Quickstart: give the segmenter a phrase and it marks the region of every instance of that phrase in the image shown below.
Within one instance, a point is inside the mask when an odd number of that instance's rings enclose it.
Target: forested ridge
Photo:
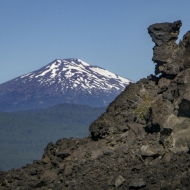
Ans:
[[[43,153],[43,151],[48,142],[54,142],[60,138],[79,137],[83,137],[89,135],[88,127],[93,121],[105,111],[105,108],[95,108],[87,106],[79,105],[61,104],[50,108],[24,111],[10,112],[0,112],[0,152],[1,150],[0,159],[0,169],[5,170],[9,169],[13,167],[17,168],[35,159],[40,159]]]

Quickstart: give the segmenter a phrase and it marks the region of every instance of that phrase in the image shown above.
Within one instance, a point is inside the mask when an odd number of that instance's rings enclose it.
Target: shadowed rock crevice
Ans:
[[[177,45],[176,43],[181,25],[181,21],[177,21],[172,23],[161,23],[152,25],[147,29],[155,45],[153,49],[153,60],[156,64],[155,75],[160,74],[160,77],[151,75],[138,81],[137,83],[130,83],[122,93],[108,106],[106,111],[89,126],[90,136],[82,139],[69,138],[71,139],[59,139],[55,144],[49,143],[45,149],[42,159],[29,164],[18,170],[11,170],[6,173],[0,172],[0,189],[5,190],[12,189],[16,190],[27,189],[54,189],[58,190],[67,189],[74,189],[78,190],[89,189],[106,189],[110,190],[119,189],[141,189],[145,190],[160,189],[177,189],[190,190],[190,156],[189,152],[190,146],[190,32],[186,33],[181,41]]]

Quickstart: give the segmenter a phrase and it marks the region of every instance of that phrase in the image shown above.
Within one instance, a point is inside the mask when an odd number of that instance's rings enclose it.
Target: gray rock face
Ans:
[[[164,23],[151,25],[148,30],[155,44],[153,60],[157,63],[156,69],[160,76],[149,76],[139,81],[135,84],[129,84],[126,88],[108,107],[105,113],[103,114],[92,123],[89,128],[90,133],[89,137],[81,139],[60,139],[55,144],[51,143],[48,144],[40,161],[35,161],[31,164],[17,170],[11,170],[6,173],[0,171],[0,189],[4,190],[13,189],[54,189],[58,190],[67,189],[74,189],[78,190],[89,189],[144,189],[148,190],[157,189],[177,189],[190,190],[190,172],[189,168],[190,164],[190,82],[190,70],[189,66],[190,48],[190,32],[186,33],[182,40],[179,44],[175,44],[181,24],[181,20],[173,23]]]
[[[162,46],[160,45],[171,43],[169,44],[173,45],[177,39],[179,34],[179,30],[182,25],[182,22],[180,20],[173,23],[164,23],[154,24],[148,27],[148,32],[152,38],[153,42],[157,45],[155,46]]]
[[[189,68],[190,66],[189,48],[190,44],[189,40],[190,32],[187,32],[184,36],[182,41],[178,44],[175,43],[178,37],[179,31],[182,24],[181,21],[177,21],[173,23],[165,23],[155,24],[148,27],[148,31],[151,37],[152,37],[152,41],[155,43],[155,47],[153,49],[154,51],[152,60],[156,63],[157,63],[155,70],[156,75],[157,74],[162,73],[173,75],[175,75],[183,69],[185,68]]]

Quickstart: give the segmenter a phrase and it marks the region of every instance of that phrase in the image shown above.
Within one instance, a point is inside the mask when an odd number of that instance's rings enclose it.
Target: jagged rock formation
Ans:
[[[171,75],[175,75],[177,74],[181,71],[185,69],[190,67],[190,53],[189,55],[190,47],[190,31],[187,32],[184,36],[182,41],[178,44],[175,43],[178,37],[179,31],[180,28],[182,24],[181,21],[177,21],[173,23],[164,23],[151,25],[148,29],[148,32],[152,38],[152,40],[155,44],[153,58],[153,62],[157,63],[155,71],[156,74],[163,73]]]
[[[142,79],[135,84],[129,84],[126,88],[108,107],[105,113],[102,115],[89,126],[90,133],[89,137],[81,139],[61,139],[54,144],[49,143],[41,160],[17,170],[12,170],[7,173],[0,173],[0,184],[1,189],[54,189],[58,190],[65,189],[137,189],[155,190],[160,189],[164,190],[169,189],[181,189],[186,190],[190,189],[190,156],[189,152],[190,144],[190,82],[189,78],[190,70],[190,31],[185,34],[182,41],[178,44],[175,43],[181,25],[181,21],[177,21],[173,23],[164,23],[151,25],[148,29],[148,31],[156,45],[154,48],[153,60],[157,63],[155,73],[161,73],[159,77],[151,75],[144,79]]]
[[[120,133],[129,128],[134,128],[130,125],[141,125],[141,127],[149,128],[150,132],[155,132],[157,131],[161,133],[160,140],[166,149],[172,150],[174,152],[188,151],[190,147],[189,141],[190,139],[190,129],[189,125],[190,121],[189,117],[190,115],[190,70],[190,31],[185,34],[182,41],[178,45],[175,42],[179,33],[179,29],[182,24],[180,20],[173,23],[164,23],[151,25],[148,29],[149,33],[156,45],[154,49],[153,61],[157,63],[155,72],[156,74],[161,73],[160,77],[150,76],[146,79],[141,80],[135,84],[130,84],[122,94],[116,98],[116,99],[108,108],[106,113],[93,123],[91,124],[90,129],[93,138],[101,138],[107,135],[115,133]]]

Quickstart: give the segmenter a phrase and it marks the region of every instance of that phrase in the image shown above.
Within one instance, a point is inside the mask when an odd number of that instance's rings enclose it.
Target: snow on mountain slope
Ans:
[[[0,98],[3,97],[9,102],[6,104],[23,109],[22,106],[31,107],[46,107],[50,104],[61,103],[65,102],[70,103],[85,104],[93,106],[107,106],[131,81],[117,75],[97,66],[93,66],[79,59],[70,59],[57,59],[45,66],[40,69],[21,76],[0,85]],[[6,108],[5,102],[3,104]],[[1,100],[0,105],[1,107]]]
[[[63,87],[59,89],[63,92],[64,92],[65,88],[69,87],[74,88],[80,88],[84,90],[86,90],[90,93],[92,89],[101,89],[109,92],[110,89],[118,89],[122,88],[124,89],[126,85],[128,85],[130,81],[127,79],[118,76],[106,70],[96,66],[91,66],[88,64],[79,59],[71,59],[69,60],[56,60],[52,63],[44,68],[41,69],[20,77],[21,78],[23,83],[32,81],[34,80],[44,86],[45,85],[50,86],[48,85],[53,85],[56,81],[57,80],[56,86]],[[70,82],[65,83],[68,78]],[[19,78],[16,80],[20,81]],[[114,84],[113,80],[115,80]]]

